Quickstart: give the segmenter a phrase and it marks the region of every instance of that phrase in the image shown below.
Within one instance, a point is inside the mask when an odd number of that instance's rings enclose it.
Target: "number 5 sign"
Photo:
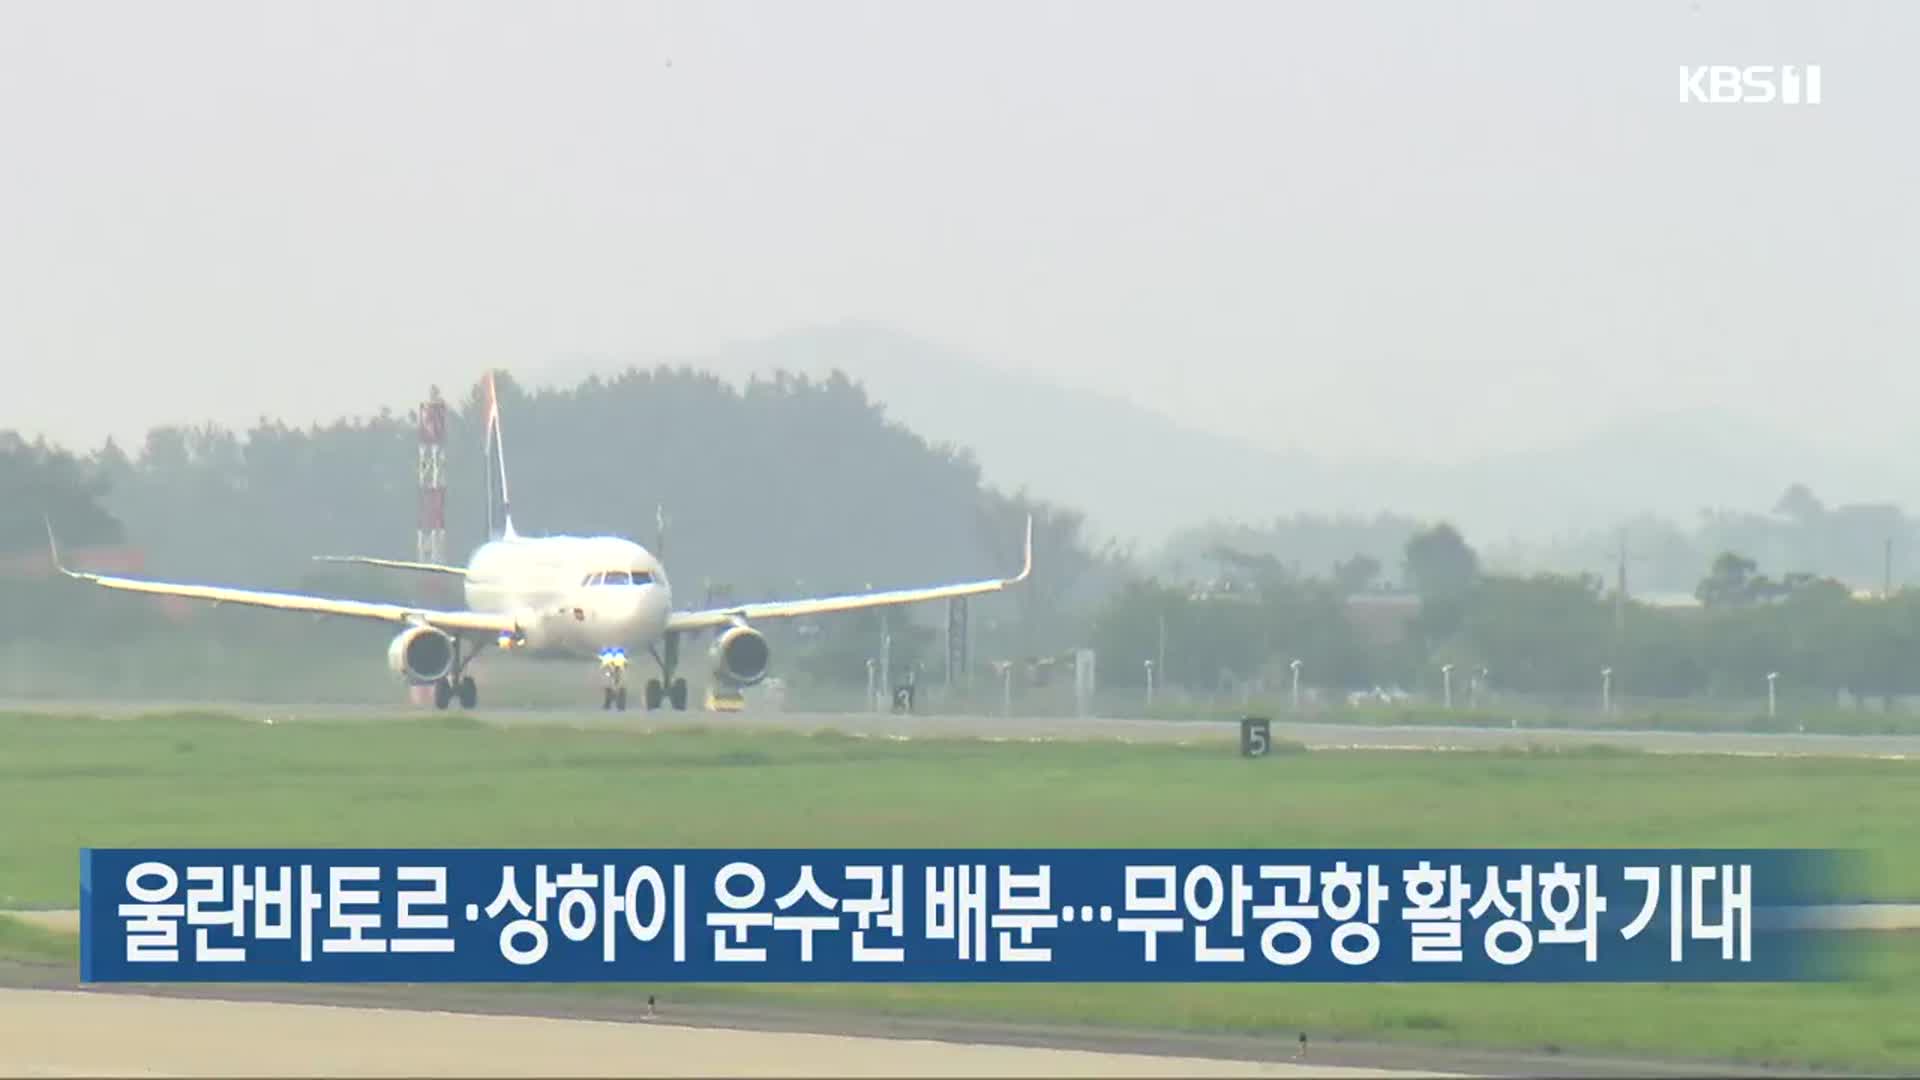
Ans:
[[[1240,751],[1243,757],[1252,758],[1266,756],[1270,746],[1270,723],[1267,718],[1245,717],[1241,720],[1240,737]]]

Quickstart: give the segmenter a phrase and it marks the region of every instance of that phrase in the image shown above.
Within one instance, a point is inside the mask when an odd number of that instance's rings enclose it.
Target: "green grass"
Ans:
[[[1920,898],[1920,860],[1912,843],[1920,816],[1920,765],[1896,761],[1664,756],[1582,750],[1493,754],[1297,753],[1243,761],[1230,748],[874,739],[688,731],[650,735],[551,728],[491,729],[468,717],[278,725],[194,714],[125,720],[0,716],[0,822],[25,826],[0,832],[0,906],[75,903],[76,849],[86,845],[547,846],[1808,846],[1857,848],[1870,855],[1863,891],[1882,899]],[[1860,935],[1870,956],[1868,977],[1842,984],[1667,986],[925,986],[671,987],[673,995],[1052,1021],[1362,1037],[1436,1043],[1586,1050],[1885,1068],[1920,1063],[1920,944],[1911,935]],[[648,987],[579,990],[586,993],[647,993]]]

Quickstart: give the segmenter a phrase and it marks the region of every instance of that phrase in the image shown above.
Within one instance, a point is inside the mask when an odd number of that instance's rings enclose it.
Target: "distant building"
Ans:
[[[1690,592],[1648,592],[1631,595],[1630,599],[1635,603],[1645,607],[1666,610],[1682,610],[1701,609],[1703,606],[1696,595]]]
[[[1668,592],[1634,594],[1631,598],[1633,602],[1644,607],[1667,611],[1705,611],[1704,606],[1696,595],[1690,593]],[[1849,594],[1854,601],[1878,601],[1886,598],[1879,588],[1849,588]],[[1753,601],[1758,604],[1781,603],[1787,598],[1783,595]]]
[[[1229,578],[1220,578],[1190,585],[1187,596],[1192,602],[1228,601],[1246,603],[1258,603],[1261,599],[1261,591],[1256,583],[1239,581]]]
[[[1382,592],[1358,592],[1347,598],[1344,605],[1345,616],[1349,624],[1364,641],[1375,646],[1392,645],[1406,639],[1408,626],[1421,610],[1420,596],[1410,592]]]

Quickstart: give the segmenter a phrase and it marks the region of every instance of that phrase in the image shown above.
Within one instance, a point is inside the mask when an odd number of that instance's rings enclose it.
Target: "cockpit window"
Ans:
[[[588,575],[583,581],[583,586],[597,586],[604,585],[611,586],[644,585],[652,583],[653,577],[650,572],[641,570],[614,570]]]

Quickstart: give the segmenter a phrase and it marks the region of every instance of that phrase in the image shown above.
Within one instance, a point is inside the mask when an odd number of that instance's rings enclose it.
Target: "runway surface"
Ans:
[[[886,714],[759,711],[714,714],[699,711],[610,713],[591,708],[565,709],[484,706],[470,714],[483,722],[505,725],[548,725],[640,730],[695,726],[804,732],[833,731],[853,735],[895,738],[975,738],[1006,741],[1106,739],[1155,743],[1230,743],[1238,740],[1238,722],[1012,716],[897,716]],[[1297,741],[1312,749],[1439,750],[1604,746],[1652,753],[1846,757],[1920,760],[1920,735],[1860,735],[1626,730],[1622,729],[1401,726],[1275,720],[1271,724],[1272,737]],[[232,703],[0,700],[0,709],[25,712],[126,717],[180,711],[215,711],[272,722],[421,718],[436,714],[399,701],[390,706]]]
[[[58,966],[0,964],[0,1075],[125,1074],[114,1057],[71,1037],[73,1031],[160,1031],[147,1068],[193,1075],[903,1075],[924,1076],[1001,1075],[1414,1077],[1418,1076],[1547,1077],[1808,1076],[1808,1070],[1716,1062],[1593,1057],[1548,1050],[1494,1050],[1315,1038],[1304,1048],[1291,1030],[1238,1034],[1036,1025],[930,1016],[877,1015],[741,1004],[689,1003],[663,998],[657,1017],[648,1018],[633,998],[540,990],[506,995],[488,988],[365,984],[272,986],[171,985],[78,987]],[[164,1068],[160,1053],[172,1054],[187,1069]],[[505,1029],[516,1045],[489,1051]],[[333,1043],[343,1043],[360,1054],[343,1059]]]
[[[1450,1074],[1337,1066],[1244,1061],[686,1026],[667,1022],[625,1022],[53,990],[0,989],[0,1074],[15,1076],[417,1076],[440,1075],[535,1076],[1119,1076],[1412,1077]]]

